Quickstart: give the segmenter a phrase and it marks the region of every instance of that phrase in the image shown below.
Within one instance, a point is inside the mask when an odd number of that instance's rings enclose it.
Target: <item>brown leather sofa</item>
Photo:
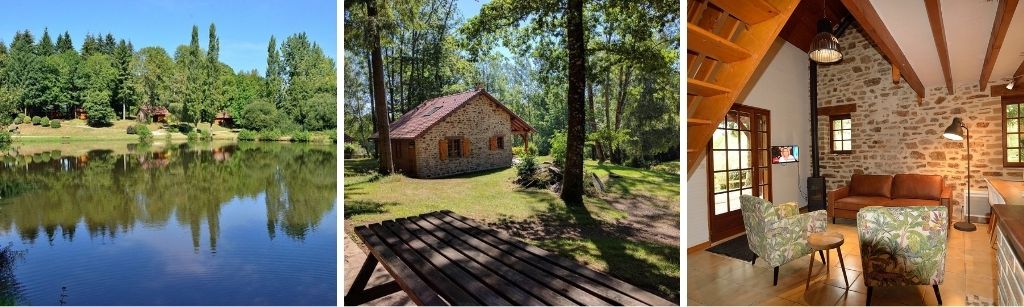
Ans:
[[[948,214],[951,214],[949,203],[952,190],[950,186],[945,185],[943,177],[938,175],[899,174],[894,176],[886,175],[862,175],[854,174],[851,179],[849,185],[828,192],[827,199],[833,223],[836,217],[854,219],[861,208],[869,206],[886,206],[890,207],[909,206],[946,206]]]

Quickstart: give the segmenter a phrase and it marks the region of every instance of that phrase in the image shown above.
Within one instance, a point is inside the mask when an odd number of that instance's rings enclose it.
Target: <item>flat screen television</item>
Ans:
[[[772,164],[784,163],[799,162],[799,147],[796,145],[784,145],[782,146],[772,146],[771,148]]]

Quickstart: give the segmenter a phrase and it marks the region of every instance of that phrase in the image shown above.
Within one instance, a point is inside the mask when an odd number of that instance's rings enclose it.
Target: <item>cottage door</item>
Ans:
[[[714,133],[707,150],[708,197],[710,242],[715,242],[743,232],[744,228],[740,206],[739,195],[751,195],[771,200],[771,168],[769,152],[770,129],[769,120],[770,112],[766,110],[742,105],[734,105]]]
[[[416,176],[415,169],[415,152],[414,141],[410,140],[406,140],[393,140],[392,145],[393,161],[396,172],[401,173],[407,176],[414,177]]]

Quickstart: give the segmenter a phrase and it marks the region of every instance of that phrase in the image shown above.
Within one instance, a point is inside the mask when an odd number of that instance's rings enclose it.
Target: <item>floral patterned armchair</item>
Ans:
[[[942,304],[938,286],[943,282],[945,257],[947,252],[947,208],[940,206],[893,207],[881,207],[873,206],[862,208],[857,215],[857,224],[865,283],[868,289],[867,305],[870,304],[873,287],[882,286],[921,285],[932,285],[938,302]]]
[[[777,205],[763,199],[743,194],[740,198],[744,224],[750,249],[756,254],[754,261],[759,257],[768,262],[774,269],[774,285],[777,285],[780,266],[802,256],[810,254],[811,250],[807,243],[807,238],[809,233],[826,231],[827,213],[824,209],[800,215],[796,203],[791,202]]]

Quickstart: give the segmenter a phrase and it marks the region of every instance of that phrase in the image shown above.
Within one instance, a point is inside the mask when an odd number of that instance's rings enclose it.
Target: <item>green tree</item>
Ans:
[[[87,57],[100,52],[101,48],[100,43],[96,38],[96,37],[91,34],[86,34],[81,48],[81,52],[82,56]]]
[[[268,45],[268,52],[266,74],[266,90],[265,97],[277,106],[281,103],[282,93],[284,86],[281,58],[277,48],[275,36],[271,35]]]
[[[76,52],[69,33],[66,31],[61,35],[59,35],[56,44],[55,48],[55,52],[59,54],[67,52]]]
[[[111,88],[117,77],[117,71],[114,67],[114,61],[110,56],[103,54],[95,54],[86,58],[80,68],[80,72],[78,82],[78,86],[84,90],[81,98],[85,110],[88,114],[88,123],[93,126],[101,126],[110,125],[116,116],[110,104],[113,94]]]
[[[140,104],[144,106],[154,107],[155,106],[168,106],[172,99],[171,86],[176,71],[172,60],[164,49],[160,47],[146,47],[141,49],[136,53],[134,62],[132,60],[132,72],[138,81],[136,90],[140,95]]]
[[[48,28],[44,28],[44,32],[42,36],[38,45],[36,46],[37,50],[37,54],[41,56],[48,56],[54,54],[55,47],[51,38],[48,32]]]
[[[118,42],[113,54],[114,67],[117,72],[116,77],[112,85],[112,108],[118,109],[122,120],[126,118],[130,108],[133,108],[137,103],[138,98],[136,93],[137,85],[135,84],[136,79],[132,71],[132,64],[134,53],[132,44],[122,39]]]
[[[279,118],[277,109],[273,104],[268,101],[262,99],[253,102],[245,106],[240,113],[238,117],[238,122],[239,126],[245,129],[257,131],[267,130],[277,126],[276,122]]]
[[[225,68],[219,61],[219,38],[217,37],[215,24],[211,23],[209,27],[208,46],[205,63],[205,71],[203,91],[205,99],[200,112],[200,120],[205,120],[211,123],[211,125],[216,112],[220,110],[224,105],[224,93],[222,89],[226,79],[232,74],[230,67]]]

